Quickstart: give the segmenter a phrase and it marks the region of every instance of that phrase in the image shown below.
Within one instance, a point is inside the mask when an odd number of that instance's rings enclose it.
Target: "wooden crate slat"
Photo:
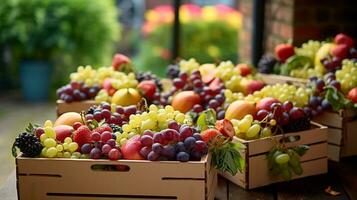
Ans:
[[[353,120],[355,121],[350,121],[345,123],[344,137],[343,140],[343,146],[341,154],[342,154],[342,157],[352,156],[357,155],[357,120]]]
[[[286,83],[296,85],[300,85],[305,86],[307,82],[307,79],[304,79],[292,77],[279,75],[271,74],[261,74],[261,77],[262,81],[266,83],[271,85],[279,83],[282,84]]]
[[[324,113],[314,118],[313,121],[317,122],[317,123],[331,127],[338,128],[342,128],[343,126],[343,118],[339,113],[335,112],[324,112]]]
[[[115,173],[122,173],[119,175],[125,178],[130,177],[134,174],[145,174],[150,168],[155,169],[160,169],[154,174],[147,174],[145,177],[155,176],[185,178],[185,177],[198,178],[205,178],[205,164],[198,162],[187,163],[179,162],[152,162],[148,161],[138,162],[132,162],[128,160],[116,161],[109,161],[105,162],[106,160],[98,161],[100,160],[80,159],[77,160],[71,159],[19,159],[18,164],[18,169],[20,174],[31,174],[29,173],[38,174],[53,174],[66,175],[70,171],[84,173],[94,173],[90,176],[98,176],[96,177],[106,176],[106,174]],[[118,172],[96,171],[91,170],[91,165],[115,165],[118,164],[126,165],[130,167],[130,172]],[[73,176],[81,176],[81,174],[73,174]],[[188,169],[186,170],[180,171],[180,169]],[[43,166],[47,166],[44,170]],[[59,164],[61,168],[58,167]]]
[[[329,127],[327,133],[327,139],[328,143],[337,145],[341,145],[342,143],[343,135],[342,137],[343,132],[342,134],[342,129],[334,128]]]
[[[259,175],[254,176],[250,173],[249,185],[249,189],[250,189],[267,185],[274,183],[283,181],[282,177],[272,176],[267,169],[267,165],[264,165],[260,164],[264,158],[262,157],[255,157],[255,158],[251,160],[251,166],[254,166],[254,168],[250,169],[251,173],[259,173]],[[303,162],[301,164],[304,172],[301,176],[293,175],[291,179],[295,179],[315,175],[322,174],[327,172],[327,157],[315,160]]]
[[[310,144],[327,141],[327,128],[322,126],[319,126],[319,127],[304,131],[285,134],[286,137],[294,136],[299,136],[300,138],[298,141],[285,144],[289,147],[304,144]],[[248,152],[249,156],[254,155],[255,155],[267,152],[275,145],[275,142],[269,138],[263,138],[261,139],[253,140],[245,142],[248,147]],[[283,137],[283,135],[277,135],[272,137],[275,141],[280,141]]]
[[[94,100],[88,100],[77,102],[67,103],[62,100],[57,100],[56,105],[57,103],[57,116],[58,116],[66,112],[78,112],[84,111],[93,106],[97,104]]]
[[[61,194],[76,194],[66,199],[91,199],[91,195],[99,195],[96,199],[121,199],[125,198],[129,199],[133,196],[167,197],[176,197],[179,199],[208,199],[214,197],[214,192],[217,182],[217,174],[215,169],[210,167],[210,156],[205,156],[201,161],[184,163],[182,162],[169,161],[157,162],[145,161],[123,160],[117,161],[82,159],[75,159],[17,158],[17,166],[18,188],[20,199],[57,199],[64,198]],[[130,170],[126,172],[114,171],[93,171],[90,166],[100,164],[111,165],[120,164],[129,166]],[[47,193],[60,194],[48,197]],[[79,195],[89,195],[88,198]],[[105,195],[114,195],[112,198]]]
[[[339,162],[341,153],[341,146],[334,145],[332,144],[328,144],[328,156],[329,160],[330,160],[334,161]]]
[[[230,181],[246,189],[251,189],[262,186],[268,185],[274,183],[283,181],[283,178],[272,176],[269,171],[267,164],[266,155],[276,143],[271,140],[271,138],[263,138],[249,141],[238,139],[238,140],[244,143],[247,147],[245,151],[241,152],[245,159],[246,163],[246,169],[243,173],[238,172],[234,177],[227,173],[219,173],[224,177]],[[325,173],[327,172],[327,127],[312,122],[314,128],[304,131],[294,133],[284,134],[287,136],[300,136],[300,140],[286,145],[290,147],[301,145],[308,145],[310,149],[301,158],[302,166],[305,172],[300,176],[293,176],[293,179],[305,177]],[[280,139],[283,135],[276,135],[275,138]]]
[[[109,180],[105,177],[99,179],[88,176],[83,176],[80,180],[71,182],[72,179],[48,177],[35,177],[27,176],[19,177],[20,197],[23,199],[43,199],[37,197],[40,193],[46,197],[46,193],[76,194],[113,195],[132,195],[155,196],[173,196],[182,197],[178,199],[205,199],[205,184],[204,180],[155,180],[147,181],[146,179],[142,179],[138,177],[133,177],[129,179],[118,177],[117,181]],[[22,198],[28,194],[26,193],[32,194],[36,191],[36,197],[38,198]],[[23,189],[30,187],[32,189],[23,191]]]

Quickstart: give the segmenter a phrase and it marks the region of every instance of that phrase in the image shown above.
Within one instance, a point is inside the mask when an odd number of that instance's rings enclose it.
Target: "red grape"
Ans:
[[[100,141],[101,137],[101,135],[97,132],[93,132],[91,135],[91,137],[92,141],[96,142]]]
[[[153,138],[151,136],[147,135],[142,135],[144,136],[141,136],[140,140],[143,146],[151,147],[153,143]]]
[[[155,135],[154,133],[153,140],[156,144],[157,143],[163,144],[164,142],[164,137],[162,133],[156,133]]]
[[[168,128],[173,129],[177,131],[179,131],[180,126],[176,121],[172,120],[171,119],[168,123]]]
[[[108,131],[104,131],[101,135],[101,140],[102,142],[106,142],[110,139],[112,138],[112,134]]]
[[[141,148],[140,153],[144,158],[147,158],[149,153],[150,153],[152,149],[150,148],[152,147],[144,146],[145,147]]]
[[[109,152],[112,148],[110,145],[106,144],[105,143],[102,147],[102,153],[104,154],[108,154]]]
[[[305,117],[305,113],[303,109],[302,108],[294,107],[289,111],[289,115],[292,120],[297,120]]]
[[[282,107],[284,111],[289,112],[293,107],[293,103],[290,101],[285,101],[282,106]]]
[[[269,111],[262,109],[264,110],[259,110],[256,115],[256,119],[260,121],[262,121],[269,113]]]
[[[143,135],[147,135],[153,137],[154,135],[154,133],[150,130],[145,130],[143,133]]]
[[[119,150],[114,148],[110,150],[108,154],[108,158],[111,160],[118,160],[121,156],[121,154]]]

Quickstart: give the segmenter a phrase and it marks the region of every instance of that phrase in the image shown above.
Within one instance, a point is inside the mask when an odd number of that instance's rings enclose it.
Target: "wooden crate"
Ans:
[[[313,119],[315,121],[319,123],[329,127],[328,132],[328,155],[329,159],[337,162],[341,159],[339,158],[357,155],[357,124],[356,113],[350,111],[342,110],[338,112],[325,112],[319,116]]]
[[[261,78],[263,82],[270,85],[279,83],[282,84],[286,83],[296,85],[300,85],[304,86],[307,84],[308,80],[306,79],[304,79],[292,77],[280,75],[270,74],[261,74]]]
[[[116,161],[84,159],[65,159],[29,158],[17,157],[16,162],[17,168],[16,172],[17,178],[17,186],[18,196],[20,200],[60,200],[64,199],[69,200],[91,200],[142,199],[206,199],[213,200],[215,195],[215,191],[217,184],[217,174],[215,169],[210,164],[210,156],[206,156],[200,161],[185,162],[171,161],[157,161],[155,162],[139,160],[122,160]],[[127,166],[128,170],[118,171],[100,171],[91,169],[96,165],[118,165]]]
[[[79,112],[84,111],[91,107],[91,106],[96,105],[95,101],[93,100],[88,100],[84,101],[67,103],[62,100],[57,100],[56,105],[57,103],[57,116],[59,116],[64,113],[67,112]]]
[[[245,140],[239,139],[242,143],[246,145],[246,149],[241,153],[245,159],[246,167],[243,173],[238,172],[235,176],[233,176],[227,173],[219,173],[223,176],[234,183],[246,189],[251,189],[272,184],[275,183],[284,181],[281,177],[272,175],[269,171],[266,156],[267,154],[275,144],[275,141],[281,141],[283,135],[276,135],[271,138],[265,138],[253,140]],[[327,127],[314,123],[312,123],[312,129],[304,131],[285,134],[286,137],[292,136],[299,140],[285,144],[289,147],[301,145],[307,145],[311,148],[301,158],[302,167],[304,171],[302,175],[298,176],[293,174],[292,179],[296,179],[304,177],[327,173],[327,160]]]

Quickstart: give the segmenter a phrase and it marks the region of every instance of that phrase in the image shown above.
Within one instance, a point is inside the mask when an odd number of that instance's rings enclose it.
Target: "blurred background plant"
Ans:
[[[240,12],[226,5],[219,4],[201,7],[194,4],[185,4],[180,7],[180,22],[182,23],[180,37],[180,57],[187,59],[193,57],[200,63],[209,62],[214,62],[222,60],[228,60],[237,61],[238,38],[238,34],[241,27],[242,20],[242,16]],[[171,55],[171,47],[172,25],[174,17],[173,8],[167,5],[160,5],[146,12],[145,17],[146,20],[142,28],[142,33],[145,39],[140,42],[138,56],[133,60],[139,70],[144,71],[150,70],[159,75],[164,76],[166,66],[170,63]]]
[[[43,61],[54,65],[52,80],[51,85],[54,89],[68,81],[68,74],[76,69],[77,65],[82,65],[89,64],[93,66],[110,65],[110,61],[115,49],[115,44],[119,41],[120,35],[120,26],[118,22],[118,14],[114,2],[110,0],[101,1],[95,0],[2,0],[0,4],[0,49],[3,54],[1,61],[3,66],[4,63],[9,67],[0,69],[0,74],[1,85],[7,87],[18,87],[19,79],[19,66],[22,61]]]

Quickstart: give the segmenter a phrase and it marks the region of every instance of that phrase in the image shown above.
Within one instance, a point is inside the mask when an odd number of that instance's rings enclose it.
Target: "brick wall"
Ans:
[[[343,32],[357,38],[357,15],[356,11],[357,5],[357,0],[271,0],[265,0],[265,23],[263,47],[266,52],[273,52],[274,47],[278,44],[291,39],[293,40],[294,45],[300,45],[307,40],[312,39],[322,40],[328,37],[333,37],[336,33]],[[252,23],[252,1],[246,0],[241,0],[240,7],[243,13],[243,33],[241,34],[239,51],[240,57],[244,60],[250,60],[251,55],[250,54]]]
[[[268,51],[273,50],[276,45],[280,43],[285,42],[289,39],[293,37],[294,4],[294,0],[266,0],[265,9],[265,22],[263,48]]]
[[[240,0],[239,4],[239,8],[243,16],[243,19],[242,30],[239,34],[239,49],[238,51],[240,60],[243,61],[250,61],[251,53],[251,49],[252,29],[252,5],[251,0]]]

